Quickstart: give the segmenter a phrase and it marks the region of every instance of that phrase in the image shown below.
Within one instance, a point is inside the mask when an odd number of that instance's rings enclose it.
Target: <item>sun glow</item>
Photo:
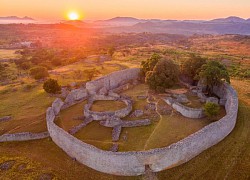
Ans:
[[[79,17],[78,13],[74,12],[70,12],[68,15],[69,20],[78,20],[79,18]]]

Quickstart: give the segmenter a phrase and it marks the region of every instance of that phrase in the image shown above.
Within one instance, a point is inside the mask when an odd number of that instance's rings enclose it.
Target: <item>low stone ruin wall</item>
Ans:
[[[49,133],[47,132],[38,133],[22,132],[22,133],[6,134],[5,134],[1,136],[0,137],[0,142],[17,141],[25,141],[32,140],[41,139],[49,137]]]
[[[105,88],[107,90],[111,90],[116,88],[122,85],[131,80],[137,79],[139,75],[140,71],[140,69],[138,68],[133,68],[131,69],[127,69],[120,71],[114,72],[110,74],[99,78],[93,81],[87,82],[86,84],[86,88],[90,94],[95,94],[99,92],[102,88]]]
[[[174,99],[170,97],[166,99],[164,99],[164,100],[168,105],[173,106],[171,107],[180,113],[184,116],[190,118],[196,118],[194,119],[202,118],[206,115],[204,115],[204,110],[201,108],[191,108],[183,105],[174,100]]]
[[[98,95],[94,95],[91,100],[91,102],[85,105],[84,108],[84,114],[85,116],[94,120],[105,120],[109,118],[110,117],[115,116],[121,118],[127,116],[132,110],[132,101],[130,98],[117,95],[115,96],[108,95],[110,96]],[[103,112],[99,112],[91,111],[90,109],[93,104],[94,101],[98,101],[96,100],[107,100],[122,101],[128,106],[120,110],[114,111]]]
[[[55,113],[52,108],[48,108],[46,115],[48,130],[53,141],[67,153],[67,154],[81,163],[98,171],[111,174],[130,176],[145,174],[145,166],[149,166],[152,171],[156,172],[177,166],[186,162],[193,158],[205,150],[223,140],[233,129],[236,123],[238,108],[238,99],[235,90],[229,85],[225,84],[223,89],[225,89],[224,96],[227,100],[225,106],[227,115],[221,119],[206,126],[202,129],[178,142],[166,147],[149,150],[145,151],[117,152],[105,151],[83,142],[63,130],[54,123]]]

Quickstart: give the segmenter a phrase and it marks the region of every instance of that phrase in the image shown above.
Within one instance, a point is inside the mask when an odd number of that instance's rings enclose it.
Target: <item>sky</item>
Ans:
[[[47,20],[51,19],[56,20],[66,19],[69,12],[77,12],[82,19],[96,20],[99,19],[107,19],[118,16],[133,17],[145,19],[175,19],[179,20],[192,19],[201,19],[205,20],[223,17],[234,16],[238,16],[244,18],[250,18],[250,0],[0,0],[0,17],[5,16],[28,16],[38,20]]]

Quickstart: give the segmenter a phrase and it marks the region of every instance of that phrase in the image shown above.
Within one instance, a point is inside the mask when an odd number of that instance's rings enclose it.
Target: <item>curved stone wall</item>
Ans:
[[[129,98],[121,96],[120,97],[114,96],[108,95],[110,96],[98,95],[94,95],[90,103],[86,104],[84,107],[84,115],[93,119],[94,120],[105,120],[108,118],[112,116],[116,116],[117,117],[122,118],[128,115],[132,110],[132,100]],[[114,111],[103,112],[99,112],[91,111],[90,109],[93,104],[94,101],[98,101],[96,100],[109,100],[122,101],[128,106],[120,110]]]
[[[223,95],[226,100],[225,108],[227,113],[226,116],[219,120],[206,126],[202,129],[178,142],[166,147],[145,151],[117,152],[105,151],[83,142],[66,132],[54,123],[55,113],[51,107],[47,109],[46,117],[48,130],[53,141],[67,153],[67,154],[81,163],[98,171],[111,174],[120,175],[131,176],[143,174],[145,171],[145,166],[148,165],[155,172],[180,165],[188,161],[199,154],[203,151],[219,142],[227,136],[231,132],[235,125],[237,117],[238,107],[238,99],[235,90],[229,85],[226,84],[219,88],[218,89],[218,93],[224,91]],[[103,77],[103,78],[105,82],[105,77]]]
[[[172,98],[171,97],[163,100],[169,105],[173,107],[172,108],[179,112],[184,116],[190,118],[196,118],[194,119],[202,118],[206,115],[204,115],[204,110],[201,108],[191,108],[183,105],[177,102]]]

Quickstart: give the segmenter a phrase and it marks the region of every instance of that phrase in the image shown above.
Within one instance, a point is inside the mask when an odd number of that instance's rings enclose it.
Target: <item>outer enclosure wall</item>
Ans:
[[[182,140],[167,147],[149,150],[148,151],[130,152],[114,152],[101,150],[93,146],[83,142],[72,136],[53,123],[55,117],[54,112],[51,107],[47,111],[47,122],[48,130],[53,141],[60,147],[70,156],[74,158],[81,163],[86,165],[98,171],[118,175],[127,175],[125,176],[139,175],[145,173],[145,165],[149,165],[152,170],[156,172],[169,168],[177,166],[186,162],[199,154],[208,148],[216,144],[227,136],[231,132],[235,125],[238,111],[238,99],[235,90],[229,85],[225,84],[219,91],[223,89],[225,93],[224,94],[227,99],[226,105],[225,106],[227,115],[218,121],[210,124],[197,132],[189,136]],[[87,86],[88,90],[92,90],[96,91],[102,88],[104,81],[111,82],[110,75],[109,75],[99,79],[101,83],[100,86],[97,81],[91,82]],[[104,84],[104,86],[110,87],[115,87],[114,81],[112,81],[112,86],[108,84]],[[122,73],[119,74],[118,83],[122,82]]]

